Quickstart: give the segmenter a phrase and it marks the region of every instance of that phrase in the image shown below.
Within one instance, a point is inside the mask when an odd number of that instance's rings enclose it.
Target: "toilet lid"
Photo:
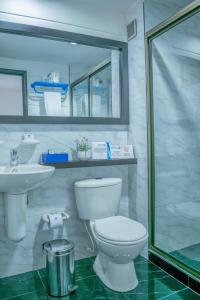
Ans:
[[[145,228],[142,224],[131,219],[121,216],[115,216],[106,218],[103,219],[95,220],[94,224],[94,228],[97,234],[103,238],[111,241],[126,242],[134,241],[142,239],[147,233],[147,232]]]

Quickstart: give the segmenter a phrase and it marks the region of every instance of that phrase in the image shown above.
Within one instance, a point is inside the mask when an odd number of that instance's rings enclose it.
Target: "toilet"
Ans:
[[[115,291],[124,292],[134,289],[138,285],[138,281],[133,260],[140,254],[146,243],[148,238],[148,234],[146,228],[140,223],[124,216],[117,215],[119,208],[122,186],[122,182],[121,178],[98,178],[75,182],[75,195],[78,212],[80,219],[84,220],[89,222],[90,229],[97,247],[98,251],[93,267],[95,272],[100,279],[106,286]]]

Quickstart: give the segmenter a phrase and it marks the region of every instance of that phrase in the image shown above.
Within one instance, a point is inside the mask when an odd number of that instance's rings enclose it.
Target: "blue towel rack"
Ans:
[[[69,84],[65,83],[58,83],[50,82],[40,81],[36,81],[31,84],[31,88],[33,88],[35,92],[35,93],[40,94],[44,94],[44,92],[52,91],[53,92],[59,92],[62,94],[60,95],[65,95],[67,93],[69,86]]]

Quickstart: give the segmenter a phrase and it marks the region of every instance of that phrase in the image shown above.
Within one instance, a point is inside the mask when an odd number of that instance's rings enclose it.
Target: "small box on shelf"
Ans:
[[[57,163],[65,163],[69,161],[69,158],[68,153],[42,153],[41,158],[41,162],[42,164]]]

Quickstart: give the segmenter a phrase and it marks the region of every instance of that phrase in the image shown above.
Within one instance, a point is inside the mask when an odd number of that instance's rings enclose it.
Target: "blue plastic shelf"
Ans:
[[[36,81],[31,84],[31,88],[33,88],[35,92],[36,93],[40,94],[44,94],[45,90],[46,92],[49,91],[59,92],[63,95],[67,93],[69,86],[69,84],[65,83],[58,83],[50,82],[40,81]]]

